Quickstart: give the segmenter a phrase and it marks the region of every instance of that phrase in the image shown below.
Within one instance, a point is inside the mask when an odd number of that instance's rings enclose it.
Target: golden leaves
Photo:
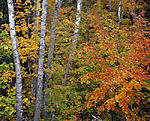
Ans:
[[[90,84],[90,80],[89,82],[90,78],[90,77],[87,76],[89,75],[86,75],[82,77],[81,80],[81,84],[87,83],[85,84]]]

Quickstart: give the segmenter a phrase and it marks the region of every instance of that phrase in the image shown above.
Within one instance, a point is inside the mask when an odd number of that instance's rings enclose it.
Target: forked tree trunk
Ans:
[[[37,86],[37,90],[36,105],[35,112],[34,121],[39,121],[40,117],[41,105],[42,95],[43,79],[43,69],[44,61],[45,45],[45,35],[46,25],[47,9],[47,0],[43,0],[42,6],[42,10],[41,23],[41,28],[40,39],[40,43],[39,56],[39,60],[38,73]]]
[[[16,114],[17,116],[16,121],[22,121],[22,116],[23,112],[22,105],[22,84],[21,73],[21,69],[19,55],[18,50],[16,37],[15,26],[14,14],[14,10],[13,1],[11,0],[7,0],[8,8],[9,17],[9,21],[10,35],[12,43],[12,47],[14,62],[15,66],[16,78],[16,96],[17,104],[16,106],[17,110],[17,114]]]
[[[45,68],[50,69],[51,69],[52,62],[53,58],[54,50],[55,37],[56,27],[57,24],[56,24],[60,8],[62,4],[62,1],[64,0],[55,0],[55,4],[54,11],[53,19],[51,29],[51,36],[50,34],[51,40],[49,42],[49,49],[48,54],[47,67]],[[48,88],[48,84],[47,81],[50,80],[49,73],[46,73],[45,76],[44,90]],[[47,105],[46,98],[47,100],[48,96],[45,92],[44,94],[43,103],[45,108]],[[46,117],[47,115],[47,113],[44,108],[43,113],[43,117]]]
[[[72,49],[74,49],[70,52],[67,65],[66,72],[64,76],[64,81],[66,80],[66,79],[69,75],[71,69],[72,63],[72,61],[71,61],[74,55],[74,51],[76,48],[77,41],[78,37],[79,27],[81,19],[81,15],[82,3],[83,0],[78,0],[77,3],[77,9],[76,20],[75,24],[76,24],[75,28],[75,32],[73,33],[75,33],[74,37],[72,41]],[[64,84],[65,85],[66,82],[64,82]]]

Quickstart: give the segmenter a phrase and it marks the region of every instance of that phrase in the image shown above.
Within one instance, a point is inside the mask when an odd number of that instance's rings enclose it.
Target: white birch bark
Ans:
[[[68,61],[65,75],[64,76],[64,80],[66,80],[66,79],[69,75],[72,64],[71,59],[73,58],[74,54],[74,49],[76,49],[76,46],[78,37],[79,27],[81,19],[81,15],[82,3],[83,0],[78,0],[77,3],[77,9],[76,20],[75,24],[76,24],[75,28],[75,32],[73,33],[75,33],[74,37],[72,41],[72,46],[73,50],[70,52]],[[65,86],[65,83],[64,84]]]
[[[124,113],[126,121],[129,121],[125,113]]]
[[[123,4],[123,9],[121,13],[121,7],[122,5],[121,0],[119,0],[118,15],[118,25],[120,30],[121,21],[122,17],[123,19],[125,8]]]
[[[47,0],[43,0],[42,6],[42,10],[41,23],[41,29],[40,38],[40,42],[39,57],[39,63],[38,72],[37,87],[37,92],[36,105],[35,112],[34,121],[39,121],[40,117],[41,105],[42,95],[43,79],[43,70],[44,60],[45,44],[45,35],[46,25],[47,9]]]
[[[53,19],[51,29],[51,36],[50,34],[51,40],[49,42],[49,49],[48,54],[47,67],[45,68],[50,69],[51,69],[52,62],[53,58],[54,50],[55,37],[56,27],[57,24],[56,24],[60,8],[62,4],[63,0],[55,0],[55,4],[54,11]],[[49,79],[49,74],[47,73],[46,72],[45,77],[44,90],[48,88],[48,86],[47,82],[50,78]],[[44,92],[44,96],[43,103],[45,108],[47,104],[46,100],[48,97],[49,96],[45,93]],[[43,117],[46,117],[47,113],[44,108],[43,113]]]
[[[109,0],[109,11],[112,12],[112,4],[111,0]]]
[[[17,102],[16,106],[17,110],[17,114],[16,114],[17,116],[16,121],[22,121],[22,116],[23,112],[22,105],[22,86],[21,71],[20,62],[18,50],[16,37],[15,26],[14,14],[14,10],[13,1],[11,0],[7,0],[8,8],[9,17],[9,21],[10,35],[12,43],[12,47],[14,62],[15,66],[16,78],[16,98]]]
[[[36,17],[39,17],[40,15],[40,9],[41,5],[40,1],[42,0],[37,0],[37,8],[36,13]],[[38,26],[38,23],[37,24]]]
[[[35,6],[34,15],[34,29],[33,29],[35,44],[36,42],[36,41],[38,34],[38,30],[37,29],[39,21],[38,20],[40,19],[36,19],[40,16],[40,9],[41,5],[40,1],[42,0],[34,0],[34,8]],[[33,80],[32,84],[33,88],[32,90],[34,90],[32,92],[34,97],[36,97],[37,87],[37,77],[33,76]],[[38,62],[36,58],[35,58],[33,62],[33,63],[37,65]],[[38,72],[37,71],[34,67],[33,72],[34,73]]]
[[[118,23],[120,27],[121,17],[121,0],[119,0],[119,4],[118,11]]]
[[[101,10],[101,0],[99,0],[99,10]]]

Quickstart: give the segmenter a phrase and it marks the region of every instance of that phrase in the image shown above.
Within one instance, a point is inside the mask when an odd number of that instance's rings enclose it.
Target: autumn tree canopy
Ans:
[[[0,120],[5,121],[22,121],[26,120],[43,121],[91,121],[95,120],[104,121],[150,121],[150,43],[150,4],[149,0],[7,0],[3,0],[0,4],[0,80]]]

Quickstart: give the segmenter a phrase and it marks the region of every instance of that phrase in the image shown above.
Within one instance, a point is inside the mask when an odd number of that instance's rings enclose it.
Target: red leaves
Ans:
[[[149,33],[144,29],[148,29],[144,26],[148,25],[147,21],[142,18],[136,18],[135,23],[130,31],[126,30],[122,30],[115,32],[117,30],[111,30],[114,32],[108,32],[108,29],[98,28],[95,33],[97,35],[91,39],[91,43],[87,45],[82,45],[83,50],[79,52],[85,60],[85,64],[92,68],[91,72],[87,72],[81,79],[81,83],[86,82],[89,80],[93,81],[99,85],[95,88],[95,90],[87,94],[86,97],[87,102],[85,104],[86,108],[96,107],[99,113],[112,110],[116,111],[119,110],[126,114],[129,119],[138,114],[139,109],[133,106],[135,105],[139,106],[139,103],[143,96],[140,91],[143,85],[143,80],[148,80],[147,71],[146,69],[148,66],[147,62],[150,62],[149,58],[150,54],[149,46],[150,48]],[[92,83],[86,83],[87,85],[92,87]],[[94,22],[90,25],[97,27]],[[145,53],[143,49],[147,48]]]

